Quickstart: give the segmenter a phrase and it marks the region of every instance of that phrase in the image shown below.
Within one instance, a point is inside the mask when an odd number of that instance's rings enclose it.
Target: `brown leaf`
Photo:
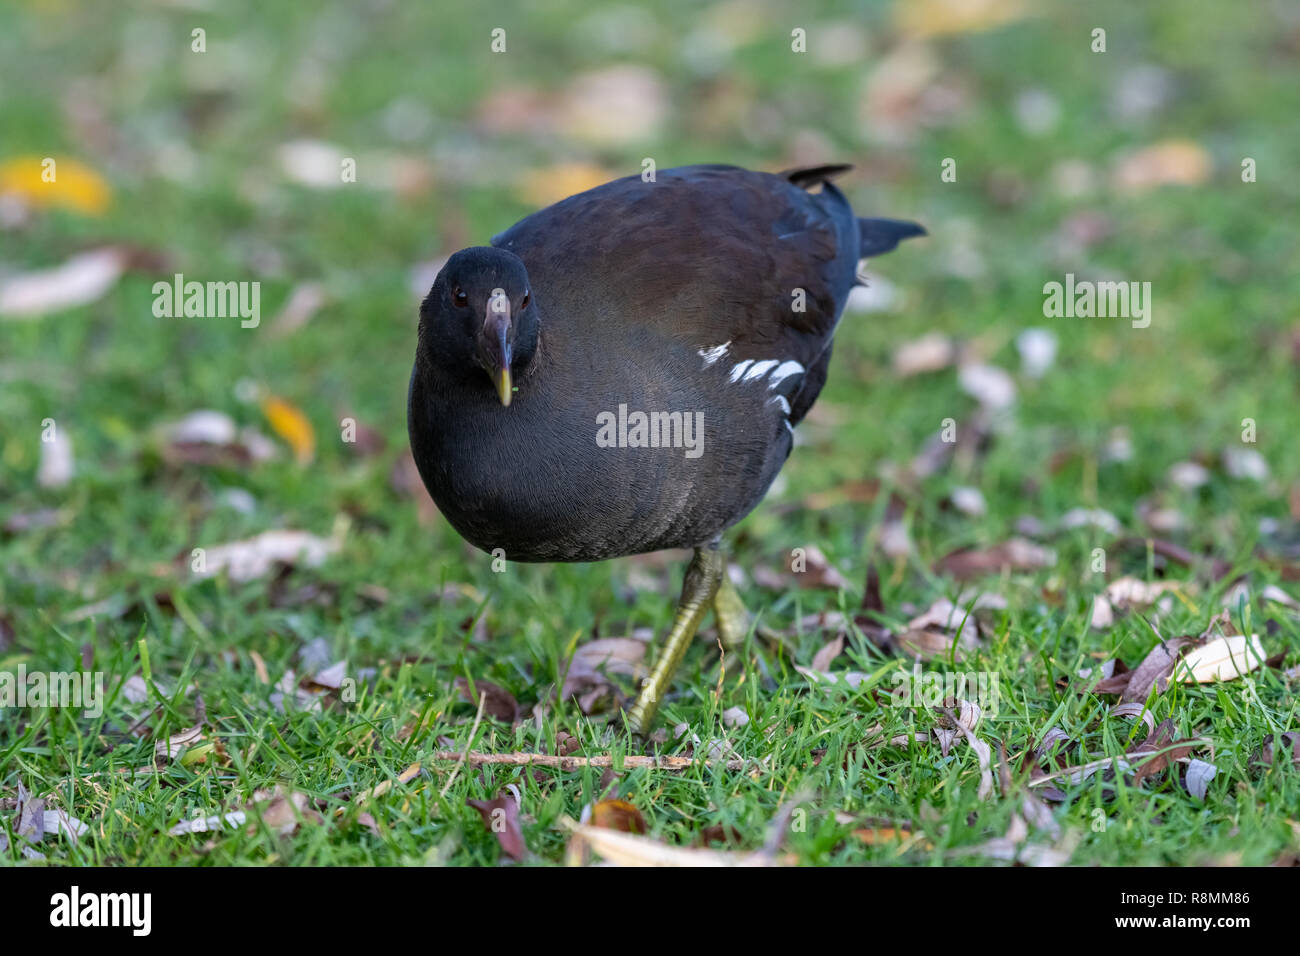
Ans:
[[[508,788],[499,792],[492,801],[468,800],[467,805],[477,810],[481,815],[485,828],[496,836],[503,853],[517,861],[522,861],[528,854],[519,821],[519,801],[512,791]]]
[[[642,661],[646,651],[646,643],[631,638],[600,638],[579,646],[568,665],[561,690],[561,700],[576,694],[587,696],[590,692],[616,690],[608,675],[616,674],[636,677],[644,671]],[[584,703],[579,701],[585,712],[589,712],[587,706],[594,703],[596,698],[592,697]]]
[[[1102,680],[1093,686],[1092,692],[1100,694],[1120,694],[1120,703],[1140,703],[1145,702],[1153,686],[1162,693],[1175,666],[1190,645],[1194,645],[1197,639],[1187,636],[1180,636],[1157,644],[1134,670],[1124,672]]]
[[[1012,538],[1005,542],[987,549],[963,549],[950,553],[938,562],[937,571],[960,580],[969,580],[983,575],[996,574],[1006,571],[1028,571],[1049,567],[1055,563],[1056,557],[1054,552],[1022,538]]]
[[[832,590],[846,590],[850,588],[849,582],[839,570],[832,565],[821,549],[812,544],[803,549],[802,562],[798,557],[793,560],[790,569],[801,587],[812,589],[816,588]]]
[[[480,695],[486,695],[484,709],[487,714],[501,721],[512,723],[518,718],[519,706],[513,695],[498,685],[480,678],[475,678],[472,687],[466,677],[457,677],[455,683],[462,699],[477,705]]]
[[[1144,741],[1131,747],[1127,752],[1131,758],[1153,755],[1143,761],[1133,760],[1133,785],[1137,786],[1146,777],[1162,771],[1173,762],[1186,756],[1205,742],[1196,739],[1178,740],[1174,739],[1174,727],[1172,719],[1165,719]]]
[[[1252,758],[1251,765],[1255,767],[1263,767],[1272,766],[1278,757],[1285,761],[1285,754],[1289,748],[1291,755],[1291,761],[1296,769],[1300,771],[1300,732],[1288,731],[1279,735],[1280,739],[1276,739],[1273,734],[1266,735],[1260,751]]]
[[[310,798],[306,794],[296,791],[284,792],[277,788],[266,807],[261,812],[261,821],[282,836],[292,834],[302,822],[322,823],[324,818],[317,811],[309,808]]]
[[[840,635],[822,647],[814,656],[810,666],[811,670],[823,673],[828,673],[832,662],[839,656],[843,649],[845,641],[844,636]]]
[[[592,826],[601,827],[629,833],[644,834],[648,829],[644,819],[637,807],[626,801],[615,799],[598,801],[592,808],[590,822]]]

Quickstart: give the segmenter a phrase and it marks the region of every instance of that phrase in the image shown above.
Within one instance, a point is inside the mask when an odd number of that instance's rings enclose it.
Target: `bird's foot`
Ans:
[[[724,566],[717,591],[713,600],[714,614],[719,638],[725,650],[731,650],[742,646],[750,632],[753,625],[753,620],[734,585],[727,574]]]
[[[714,606],[720,583],[725,575],[725,562],[721,553],[715,546],[698,547],[686,572],[681,596],[673,624],[663,644],[650,674],[643,682],[637,698],[627,716],[627,727],[634,735],[645,735],[649,730],[663,695],[667,692],[673,677],[708,608]]]

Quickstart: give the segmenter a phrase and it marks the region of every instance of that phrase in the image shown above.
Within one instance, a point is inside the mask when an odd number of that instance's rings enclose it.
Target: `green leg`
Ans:
[[[713,603],[721,580],[725,575],[725,563],[721,552],[714,546],[698,547],[686,573],[675,619],[649,676],[644,680],[639,694],[627,717],[627,725],[632,734],[643,735],[647,733],[659,706],[660,699],[667,692],[674,674],[697,631],[706,612]]]
[[[740,596],[726,572],[724,564],[719,586],[713,601],[714,614],[719,637],[724,648],[730,650],[741,647],[748,635],[752,622]]]

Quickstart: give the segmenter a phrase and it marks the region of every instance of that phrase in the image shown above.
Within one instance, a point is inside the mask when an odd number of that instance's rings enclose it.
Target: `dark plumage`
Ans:
[[[421,307],[419,340],[409,393],[409,431],[415,460],[432,496],[454,527],[475,546],[520,561],[590,561],[668,548],[706,546],[757,506],[790,452],[793,428],[806,415],[826,380],[833,334],[862,258],[891,250],[901,239],[925,233],[918,225],[886,219],[859,219],[827,178],[849,167],[827,166],[775,175],[710,164],[661,170],[655,183],[630,176],[581,193],[527,217],[493,239],[493,246],[464,249],[448,260]],[[601,447],[597,433],[624,405],[627,413],[682,413],[680,429],[665,436],[685,441],[687,420],[703,422],[703,447]]]

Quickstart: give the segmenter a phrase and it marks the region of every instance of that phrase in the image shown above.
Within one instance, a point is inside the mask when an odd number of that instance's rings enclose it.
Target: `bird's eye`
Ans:
[[[468,298],[465,292],[458,286],[453,289],[453,301],[456,306],[462,307],[468,305]]]
[[[520,306],[521,310],[527,308],[530,302],[530,292],[526,291],[521,301]]]

